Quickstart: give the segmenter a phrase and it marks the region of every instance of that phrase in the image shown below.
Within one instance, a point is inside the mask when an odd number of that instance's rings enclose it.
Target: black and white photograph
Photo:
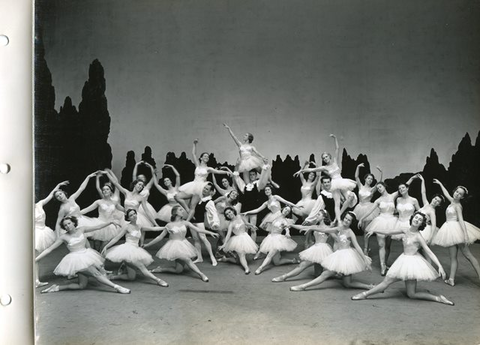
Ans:
[[[33,171],[34,175],[33,266],[35,341],[38,345],[69,344],[480,344],[480,274],[480,2],[469,0],[448,1],[214,0],[36,0],[33,13]]]

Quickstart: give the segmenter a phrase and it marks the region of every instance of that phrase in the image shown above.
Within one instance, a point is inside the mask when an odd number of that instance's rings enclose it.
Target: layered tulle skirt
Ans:
[[[247,233],[243,233],[239,235],[232,236],[226,244],[223,251],[230,252],[236,252],[242,254],[254,254],[258,251],[258,246],[253,240]]]
[[[299,212],[305,217],[307,217],[309,215],[313,208],[315,204],[316,200],[314,199],[303,199],[298,202],[297,202],[296,206],[299,207],[303,206],[303,208],[298,209]]]
[[[400,231],[402,232],[406,231],[410,229],[410,220],[409,218],[404,220],[398,219],[395,225],[395,230],[396,232]],[[392,238],[394,240],[402,240],[403,236],[403,234],[399,235],[393,235]]]
[[[171,213],[172,209],[175,204],[173,204],[173,205],[169,203],[165,205],[158,211],[157,216],[157,218],[167,223],[171,221]]]
[[[350,179],[347,179],[339,177],[337,178],[332,178],[331,183],[331,187],[330,191],[340,190],[344,191],[349,190],[349,191],[353,191],[357,185],[356,186],[356,182]]]
[[[405,281],[406,280],[433,281],[439,277],[437,272],[432,265],[427,262],[423,256],[418,253],[414,255],[409,255],[401,254],[395,261],[391,266],[387,273],[387,277],[400,279]]]
[[[263,160],[259,157],[252,155],[253,156],[243,157],[238,160],[238,172],[242,173],[243,172],[248,172],[251,170],[261,170],[261,169],[264,164]]]
[[[458,221],[446,221],[441,227],[432,241],[432,244],[447,247],[463,243],[467,243],[471,244],[480,238],[480,229],[473,225],[467,222],[464,222],[466,227],[468,237],[469,238],[465,239],[464,233]]]
[[[57,275],[70,276],[87,269],[92,266],[99,268],[103,265],[104,260],[97,251],[90,248],[86,248],[86,249],[69,253],[63,258],[54,270],[54,274]]]
[[[368,225],[371,221],[380,215],[380,212],[378,208],[372,203],[368,202],[363,202],[365,203],[360,203],[354,208],[354,212],[357,216],[358,221],[359,220],[361,219],[373,209],[375,209],[368,217],[364,219],[364,223]]]
[[[40,227],[36,226],[35,229],[35,250],[39,252],[43,251],[54,243],[56,239],[56,235],[54,231],[50,228],[46,226]]]
[[[206,181],[202,181],[198,180],[199,181],[194,180],[194,181],[189,182],[179,187],[179,192],[183,192],[188,194],[191,195],[197,195],[201,197],[202,195],[202,191],[204,187],[207,183]]]
[[[99,230],[92,232],[89,237],[95,239],[93,240],[105,241],[109,241],[115,237],[121,230],[121,227],[116,227],[115,225],[111,224]]]
[[[299,253],[299,256],[302,261],[309,261],[315,263],[322,264],[322,261],[327,257],[333,253],[332,249],[329,244],[325,243],[317,243],[305,250]]]
[[[272,213],[271,212],[266,215],[263,219],[259,227],[263,229],[267,229],[268,225],[274,221],[274,220],[280,216],[281,216],[281,212],[279,209],[279,211]]]
[[[424,228],[426,229],[421,230],[420,233],[425,240],[426,241],[428,242],[432,240],[433,234],[433,230],[431,225],[428,225]]]
[[[296,248],[297,244],[295,241],[281,234],[269,234],[261,243],[259,251],[266,254],[274,250],[279,251],[292,251]]]
[[[323,260],[321,264],[325,269],[345,275],[349,275],[361,272],[366,270],[369,268],[363,259],[357,251],[351,248],[345,249],[340,249],[334,252]]]
[[[156,256],[161,259],[165,259],[171,261],[178,260],[176,259],[186,260],[191,259],[197,256],[198,254],[194,246],[187,240],[183,239],[184,240],[171,240],[167,241],[163,247],[157,252]]]
[[[122,262],[124,261],[130,263],[141,263],[147,266],[151,264],[154,261],[151,255],[145,250],[137,245],[132,243],[126,242],[125,244],[119,245],[114,247],[107,252],[106,258],[113,262]]]
[[[396,224],[398,220],[398,218],[392,215],[386,214],[381,214],[372,220],[370,224],[366,227],[366,231],[368,232],[373,231],[373,232],[380,231],[388,233],[388,232],[392,232],[396,231]]]

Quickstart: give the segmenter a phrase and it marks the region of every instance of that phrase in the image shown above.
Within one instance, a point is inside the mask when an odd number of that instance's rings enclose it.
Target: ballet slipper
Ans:
[[[450,306],[454,306],[454,302],[453,302],[449,300],[443,295],[439,295],[437,298],[437,301],[443,304],[450,305]]]
[[[213,265],[214,267],[218,265],[217,261],[213,256],[211,259],[212,263],[212,267]]]
[[[204,275],[201,279],[202,279],[202,281],[206,282],[210,282],[209,281],[208,277]]]
[[[351,300],[362,300],[367,299],[367,292],[365,291],[363,292],[358,294],[351,297]]]
[[[36,288],[48,285],[48,282],[40,282],[38,279],[35,283],[35,286]]]
[[[158,285],[164,287],[168,287],[169,285],[168,283],[160,279],[158,279],[157,282]]]
[[[125,294],[130,294],[131,292],[131,290],[126,288],[119,285],[114,285],[114,287],[113,287],[118,293]]]
[[[286,280],[287,276],[285,274],[283,275],[282,275],[278,277],[273,278],[272,281],[273,282],[282,282]]]
[[[386,274],[387,268],[385,264],[382,265],[381,263],[381,276],[385,276]]]
[[[454,279],[450,278],[445,280],[444,279],[444,283],[453,287],[455,286],[455,284]]]
[[[248,269],[246,270],[245,271],[245,275],[246,275],[250,274],[250,270]]]
[[[306,287],[302,285],[297,285],[299,286],[294,286],[290,287],[290,291],[305,291]]]
[[[262,273],[262,269],[258,268],[255,272],[255,275],[258,275]]]
[[[41,293],[47,293],[58,292],[59,290],[59,285],[55,284],[53,285],[48,288],[41,291]]]

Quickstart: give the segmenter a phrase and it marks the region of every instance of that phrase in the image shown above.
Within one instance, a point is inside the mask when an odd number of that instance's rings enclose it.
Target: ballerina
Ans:
[[[179,274],[183,272],[185,264],[194,272],[199,275],[201,279],[205,282],[209,281],[208,277],[203,273],[199,269],[191,259],[197,256],[196,248],[185,238],[187,227],[191,231],[214,237],[219,235],[207,230],[196,227],[192,223],[185,221],[186,213],[184,209],[179,205],[172,207],[171,222],[166,225],[162,233],[143,247],[146,248],[160,241],[169,233],[169,239],[161,249],[157,252],[156,256],[161,259],[175,262],[175,267],[160,267],[160,266],[150,271],[153,273],[160,273],[167,272]]]
[[[132,173],[132,181],[138,180],[144,182],[144,187],[140,193],[144,197],[146,201],[145,205],[142,204],[138,210],[139,216],[143,219],[147,218],[151,216],[151,217],[156,218],[157,212],[153,206],[147,201],[150,195],[150,191],[153,184],[156,178],[156,174],[155,170],[151,164],[142,160],[136,164]],[[147,183],[147,177],[143,174],[137,174],[138,166],[142,163],[150,169],[151,177]],[[153,226],[157,223],[153,222]],[[148,215],[147,212],[147,208],[148,210]]]
[[[318,225],[314,226],[303,226],[291,225],[290,227],[301,231],[314,232],[315,244],[311,246],[299,253],[300,263],[296,268],[289,272],[280,276],[273,278],[271,282],[282,282],[287,280],[287,279],[298,275],[309,267],[315,264],[321,264],[326,257],[333,253],[332,249],[327,242],[329,235],[322,232],[330,223],[330,217],[327,211],[323,210],[319,211]]]
[[[292,210],[294,215],[295,215],[294,220],[296,220],[296,217],[303,219],[308,217],[314,206],[316,200],[312,199],[312,195],[319,180],[319,176],[314,172],[310,172],[306,180],[303,173],[294,174],[294,176],[298,175],[300,178],[302,183],[301,190],[302,199],[296,203],[296,207],[304,206],[301,210],[297,208]],[[306,161],[304,167],[307,168],[310,163],[309,161]]]
[[[147,202],[145,196],[141,194],[142,191],[145,185],[142,180],[136,180],[132,182],[131,187],[132,185],[131,191],[124,188],[118,183],[118,179],[116,177],[110,169],[106,169],[107,175],[110,180],[121,193],[125,195],[124,206],[125,209],[134,209],[137,213],[137,221],[140,226],[151,227],[156,225],[154,218],[146,204]],[[144,214],[138,210],[142,204],[147,214]],[[142,245],[144,241],[144,234],[143,232],[140,241],[140,245]]]
[[[379,182],[376,184],[377,190],[381,195],[374,203],[375,207],[365,214],[359,221],[359,227],[363,229],[367,232],[376,232],[376,230],[383,231],[376,236],[379,248],[379,255],[381,271],[381,275],[385,276],[387,268],[386,264],[390,253],[391,239],[389,233],[395,231],[398,218],[394,216],[395,206],[394,200],[398,195],[398,191],[391,194],[388,193],[384,182]],[[377,208],[381,213],[371,221],[369,225],[365,227],[364,222]]]
[[[267,208],[271,211],[263,219],[259,227],[263,229],[267,229],[270,224],[282,214],[281,207],[281,203],[282,203],[292,208],[296,207],[296,205],[289,201],[288,201],[281,197],[273,194],[273,185],[267,185],[264,190],[265,195],[267,196],[268,200],[264,202],[261,206],[253,210],[248,211],[243,213],[244,217],[251,214],[257,214],[266,208]],[[303,209],[303,206],[299,206],[298,209]]]
[[[224,126],[228,131],[230,135],[238,147],[240,156],[237,162],[238,167],[237,170],[243,174],[243,179],[246,183],[251,182],[249,179],[249,171],[254,170],[260,171],[263,165],[267,163],[268,160],[259,152],[251,144],[254,138],[251,133],[246,133],[243,138],[243,143],[239,141],[228,125],[224,123]]]
[[[164,167],[172,169],[176,177],[174,186],[170,178],[166,177],[163,178],[163,183],[166,188],[161,187],[157,180],[156,176],[151,177],[154,179],[154,185],[158,190],[161,193],[167,198],[168,203],[159,210],[157,214],[157,218],[166,223],[170,222],[171,212],[172,208],[178,204],[174,197],[178,193],[178,189],[181,183],[180,175],[176,168],[172,165],[168,164],[164,164]]]
[[[43,208],[49,201],[51,201],[55,193],[61,186],[68,185],[70,181],[65,181],[56,185],[56,187],[49,193],[47,197],[39,201],[35,205],[35,222],[34,226],[35,246],[35,253],[37,256],[54,243],[57,237],[54,231],[45,224],[46,218],[46,214]],[[39,278],[39,268],[38,263],[35,263],[35,286],[38,287],[48,285],[48,282],[41,282]]]
[[[360,168],[365,166],[363,163],[358,164],[355,172],[355,176],[358,189],[358,194],[359,202],[353,211],[358,217],[360,220],[368,212],[375,207],[371,200],[373,196],[377,189],[374,183],[375,179],[374,175],[368,172],[364,177],[364,184],[360,181],[359,172]],[[375,209],[375,211],[371,213],[368,218],[364,220],[364,228],[368,226],[373,219],[379,215],[379,210]],[[368,255],[369,249],[369,238],[371,237],[366,238],[366,232],[364,232],[364,254]],[[377,165],[377,169],[380,173],[380,181],[384,180],[383,179],[383,173],[381,169]]]
[[[255,254],[258,249],[257,245],[247,233],[246,228],[254,226],[250,224],[246,224],[235,208],[229,206],[224,209],[224,217],[229,221],[227,234],[223,245],[219,247],[219,250],[223,250],[226,252],[234,252],[238,254],[238,260],[244,269],[245,274],[249,275],[250,271],[246,258],[246,254]],[[223,257],[218,261],[237,263],[237,259],[232,257]],[[234,236],[231,236],[233,232]]]
[[[213,194],[215,193],[213,185],[211,182],[207,182],[202,191],[202,199],[195,195],[192,199],[192,203],[193,207],[190,211],[186,220],[189,221],[194,218],[194,222],[195,226],[203,230],[209,228],[217,231],[220,225],[220,221],[218,215],[215,205],[212,199]],[[212,246],[203,232],[192,232],[192,236],[194,240],[194,245],[197,250],[197,259],[193,262],[196,263],[203,262],[203,257],[201,249],[201,242],[203,242],[209,255],[213,266],[217,266],[217,262],[212,250]]]
[[[125,211],[121,204],[120,192],[113,185],[110,181],[106,171],[99,171],[96,175],[96,183],[95,185],[100,198],[104,198],[103,186],[108,186],[112,192],[110,199],[117,204],[112,217],[117,220],[122,227],[125,223],[124,215],[125,215],[124,211]],[[101,175],[106,175],[109,182],[105,182],[101,187],[100,183],[100,179]]]
[[[92,173],[88,175],[76,191],[69,197],[67,193],[63,189],[58,189],[54,192],[54,196],[57,201],[61,204],[59,209],[56,224],[55,231],[58,238],[64,230],[60,227],[60,223],[64,217],[71,216],[75,216],[80,226],[94,226],[98,224],[97,220],[84,216],[80,212],[80,206],[76,202],[76,200],[86,188],[91,177],[95,176],[99,171]]]
[[[413,180],[418,175],[414,175],[405,183],[400,183],[397,189],[398,191],[398,196],[396,200],[396,210],[398,213],[398,220],[396,224],[396,230],[407,230],[410,226],[409,221],[412,214],[420,209],[419,203],[417,199],[412,197],[408,194],[410,185]],[[392,236],[392,239],[397,240],[402,239],[402,236]]]
[[[312,286],[319,285],[329,278],[338,274],[342,274],[342,280],[343,286],[347,288],[368,289],[372,288],[372,285],[367,284],[355,281],[352,281],[352,275],[366,270],[370,270],[371,260],[368,256],[364,255],[357,241],[354,233],[350,228],[356,217],[353,212],[349,211],[343,214],[341,218],[342,222],[338,227],[328,229],[324,228],[321,229],[322,232],[332,234],[338,247],[338,249],[330,255],[323,259],[321,263],[324,268],[324,270],[320,276],[307,283],[291,287],[290,291],[303,291]],[[350,247],[352,243],[354,248]]]
[[[425,240],[428,246],[431,242],[434,237],[435,237],[438,230],[437,226],[435,209],[439,206],[446,200],[442,195],[438,194],[433,195],[431,202],[428,202],[424,178],[420,173],[415,176],[421,180],[421,192],[423,204],[423,207],[418,210],[426,215],[427,223],[426,227],[419,232]],[[426,260],[429,260],[428,256]]]
[[[233,190],[237,191],[236,190],[235,186],[231,184],[227,178],[228,177],[222,177],[221,182],[222,187],[218,185],[215,175],[216,174],[212,174],[212,179],[214,186],[218,193],[222,196],[224,196],[231,192]]]
[[[113,186],[110,184],[105,184],[102,188],[102,198],[97,200],[87,207],[79,211],[82,215],[86,214],[98,208],[99,217],[97,218],[99,222],[117,221],[115,214],[115,210],[124,210],[119,204],[118,201],[113,199]],[[100,251],[106,243],[116,236],[119,232],[118,228],[114,225],[109,225],[109,226],[91,233],[90,237],[94,242],[93,248],[98,251]]]
[[[240,198],[241,208],[242,212],[250,211],[259,207],[262,203],[260,193],[265,187],[268,181],[269,169],[269,165],[264,165],[259,178],[257,171],[253,170],[249,171],[249,183],[246,184],[242,178],[240,178],[238,170],[233,172],[233,180],[239,191],[242,193]],[[254,241],[256,241],[257,235],[256,231],[257,217],[257,213],[246,216],[243,214],[246,222],[255,226],[251,228],[251,236]]]
[[[203,188],[207,182],[207,178],[208,174],[212,173],[225,175],[229,175],[229,172],[212,168],[207,165],[209,161],[209,155],[207,152],[203,152],[197,160],[196,149],[199,139],[195,139],[193,142],[192,154],[194,162],[196,167],[194,172],[195,176],[194,180],[183,185],[179,187],[179,192],[175,195],[175,199],[188,213],[193,206],[191,198],[195,195],[201,197]],[[190,205],[187,205],[186,200],[190,198]]]
[[[235,190],[231,190],[227,195],[219,197],[214,201],[218,216],[219,216],[219,229],[218,227],[219,240],[222,244],[226,243],[225,240],[226,233],[229,226],[229,222],[226,218],[224,214],[225,209],[228,207],[234,208],[237,213],[240,213],[240,209],[241,205],[238,202],[239,193]],[[221,250],[219,247],[216,253],[216,256],[224,256],[220,254]]]
[[[331,189],[335,204],[335,217],[338,222],[340,222],[341,210],[341,196],[343,195],[344,199],[348,199],[347,191],[353,191],[356,186],[356,182],[350,179],[343,178],[341,175],[341,169],[338,163],[340,160],[338,140],[335,135],[331,134],[329,135],[335,140],[335,155],[333,159],[331,154],[326,152],[322,153],[322,158],[324,165],[320,167],[303,169],[299,172],[323,172],[327,174],[331,177]]]
[[[434,295],[428,292],[417,292],[417,281],[432,281],[436,279],[440,276],[445,280],[446,274],[438,259],[428,246],[419,231],[425,227],[427,218],[425,214],[417,211],[410,218],[410,226],[408,230],[401,228],[394,232],[402,235],[403,247],[403,252],[392,265],[384,280],[373,288],[369,290],[353,296],[351,300],[358,300],[365,299],[371,295],[382,292],[392,284],[399,281],[404,281],[406,288],[408,297],[412,299],[419,299],[433,301],[453,306],[455,304],[442,295]],[[438,267],[438,274],[431,265],[419,252],[420,247]]]
[[[268,226],[267,230],[269,233],[262,242],[258,251],[256,257],[261,253],[267,254],[265,259],[255,272],[256,275],[261,274],[266,267],[271,263],[276,266],[280,265],[296,263],[300,262],[296,258],[290,259],[283,258],[280,253],[283,251],[292,251],[296,248],[297,244],[290,236],[289,227],[293,224],[293,220],[287,218],[291,213],[291,208],[287,206],[282,209],[280,213]],[[285,235],[281,234],[285,229]]]
[[[111,224],[117,224],[114,222],[102,223],[95,226],[78,226],[78,221],[76,217],[72,216],[67,216],[61,220],[60,225],[67,233],[60,235],[53,244],[36,257],[35,262],[39,261],[61,245],[65,243],[70,253],[66,255],[56,267],[54,271],[55,275],[69,276],[78,275],[78,283],[73,283],[65,285],[59,285],[55,284],[40,292],[45,293],[56,292],[66,290],[82,290],[86,288],[88,284],[88,276],[93,277],[99,282],[113,288],[118,292],[124,294],[130,293],[130,290],[119,285],[112,283],[107,277],[103,268],[102,268],[104,260],[97,251],[86,247],[87,241],[85,234],[105,227]]]
[[[465,221],[463,217],[463,208],[460,201],[469,193],[465,186],[457,186],[454,190],[452,197],[447,190],[439,180],[434,179],[433,182],[439,185],[445,197],[449,200],[450,204],[446,210],[446,222],[440,228],[432,241],[433,244],[449,248],[450,260],[451,265],[449,278],[445,280],[445,283],[453,287],[455,284],[455,280],[458,264],[457,258],[459,249],[475,270],[480,279],[480,266],[478,260],[474,257],[469,248],[469,244],[473,243],[480,238],[480,229]]]
[[[138,243],[143,231],[161,231],[165,227],[145,227],[137,224],[137,211],[133,209],[128,209],[125,214],[125,219],[130,222],[124,226],[118,235],[111,239],[105,246],[101,254],[110,261],[120,263],[125,262],[127,271],[123,274],[113,275],[108,276],[112,280],[123,280],[132,281],[136,279],[136,272],[135,268],[138,268],[144,276],[153,280],[160,286],[164,287],[168,287],[168,283],[153,275],[146,267],[154,261],[151,255],[145,250],[139,247]],[[126,241],[124,244],[116,246],[107,252],[107,250],[119,241],[125,235]]]

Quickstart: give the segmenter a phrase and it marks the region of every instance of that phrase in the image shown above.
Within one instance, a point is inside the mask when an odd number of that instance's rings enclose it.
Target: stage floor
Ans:
[[[71,291],[43,294],[37,289],[36,299],[37,341],[40,345],[67,344],[352,344],[473,344],[480,344],[480,282],[470,264],[459,253],[459,266],[455,287],[448,286],[440,279],[434,282],[418,284],[418,289],[444,295],[455,303],[454,307],[432,302],[407,299],[404,283],[393,284],[384,294],[379,294],[362,301],[351,301],[349,297],[363,290],[349,290],[342,287],[339,280],[334,279],[304,292],[290,292],[289,287],[313,279],[313,267],[287,282],[273,283],[270,279],[294,269],[295,265],[271,267],[258,276],[253,273],[263,260],[248,260],[252,274],[245,275],[241,266],[221,262],[216,268],[206,261],[198,266],[210,278],[207,284],[188,270],[181,274],[155,274],[170,284],[168,288],[160,287],[140,275],[137,281],[119,283],[133,291],[130,295],[121,295],[91,279],[89,287],[82,291]],[[41,280],[51,283],[65,283],[66,279],[54,276],[52,272],[56,265],[67,251],[63,245],[40,263]],[[356,274],[353,278],[368,283],[381,283],[376,238],[371,238],[373,271]],[[447,248],[432,247],[448,274],[450,266]],[[401,243],[393,241],[390,263],[402,252]],[[480,260],[480,244],[471,245],[472,253]],[[168,262],[156,258],[152,268],[159,264],[166,266]],[[153,256],[161,246],[157,244],[148,250]],[[295,253],[288,253],[286,257],[291,257],[304,248],[299,245]],[[304,239],[300,237],[293,237],[300,244]],[[117,267],[107,263],[107,269]],[[363,238],[358,237],[361,246]]]

